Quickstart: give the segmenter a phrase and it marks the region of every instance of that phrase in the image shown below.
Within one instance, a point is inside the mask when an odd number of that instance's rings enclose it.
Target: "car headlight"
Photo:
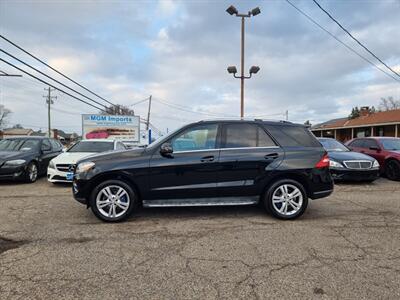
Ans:
[[[95,163],[93,162],[83,162],[78,164],[75,172],[78,173],[83,173],[88,171],[92,168],[94,167]]]
[[[329,163],[329,167],[332,168],[344,168],[342,164],[331,159],[330,159]]]
[[[5,166],[18,166],[22,165],[26,163],[26,160],[22,159],[16,159],[18,160],[13,160],[7,161],[5,162]]]
[[[373,168],[380,168],[380,165],[378,161],[376,160],[374,160],[372,167]]]
[[[55,169],[55,166],[53,161],[52,159],[49,163],[48,168]]]

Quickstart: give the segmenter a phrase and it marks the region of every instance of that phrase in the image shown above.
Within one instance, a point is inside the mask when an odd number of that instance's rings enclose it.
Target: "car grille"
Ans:
[[[355,161],[345,161],[343,162],[346,167],[346,168],[351,169],[359,169],[357,170],[364,169],[370,169],[372,166],[372,162],[370,161],[357,161],[353,160]]]
[[[75,169],[76,165],[74,164],[56,164],[57,171],[58,170],[64,172],[73,172]]]

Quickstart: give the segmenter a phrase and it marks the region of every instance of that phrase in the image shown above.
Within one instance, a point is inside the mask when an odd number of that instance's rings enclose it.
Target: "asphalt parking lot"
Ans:
[[[224,298],[229,299],[302,298],[339,298],[400,299],[400,183],[381,179],[372,184],[340,184],[329,198],[312,201],[306,214],[296,221],[279,221],[265,214],[261,207],[245,207],[142,209],[126,222],[118,224],[105,224],[96,219],[90,211],[73,200],[68,186],[53,186],[43,179],[34,184],[0,183],[0,299],[37,298],[45,299],[62,298],[82,298],[191,299]]]

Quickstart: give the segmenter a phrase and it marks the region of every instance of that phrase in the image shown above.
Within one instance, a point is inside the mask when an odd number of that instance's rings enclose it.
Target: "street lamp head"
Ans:
[[[228,73],[232,74],[236,74],[237,73],[237,69],[236,66],[229,66],[227,69]]]
[[[251,15],[255,16],[261,13],[261,11],[259,7],[257,7],[252,10],[251,11]]]
[[[231,15],[235,15],[233,14],[237,15],[238,14],[238,10],[232,5],[231,6],[226,9],[226,11]]]
[[[256,66],[252,66],[249,71],[250,74],[254,74],[258,73],[258,72],[260,69],[260,67]]]

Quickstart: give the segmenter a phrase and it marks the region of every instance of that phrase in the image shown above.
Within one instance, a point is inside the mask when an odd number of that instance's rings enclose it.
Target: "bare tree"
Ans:
[[[101,114],[120,115],[134,115],[134,110],[133,110],[126,106],[117,104],[119,105],[116,105],[110,106],[105,109],[106,111],[107,112],[102,111],[100,112]]]
[[[400,100],[396,100],[391,96],[390,96],[386,98],[381,98],[381,101],[379,105],[379,110],[384,111],[400,109]]]
[[[11,113],[11,110],[7,109],[4,105],[0,104],[0,129],[4,128],[7,122],[7,119]]]

